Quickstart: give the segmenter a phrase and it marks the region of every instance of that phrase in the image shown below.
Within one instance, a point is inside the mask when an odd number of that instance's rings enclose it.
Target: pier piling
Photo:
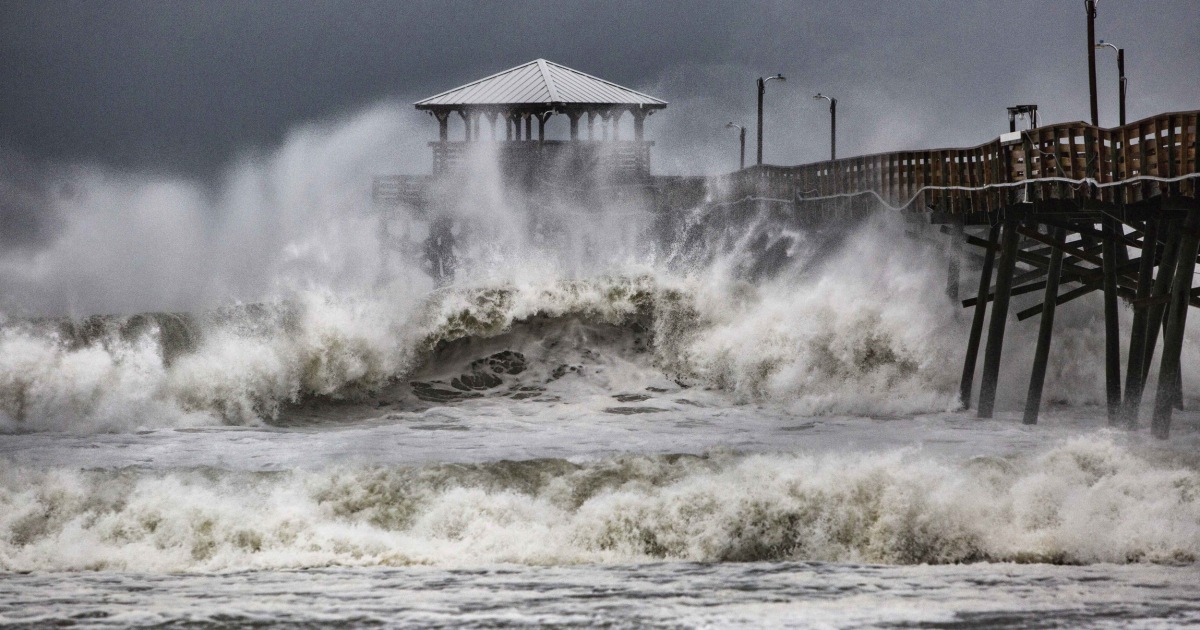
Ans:
[[[1180,401],[1181,393],[1179,386],[1181,352],[1187,313],[1189,306],[1193,276],[1200,241],[1197,233],[1200,229],[1200,210],[1194,208],[1188,211],[1187,217],[1178,236],[1180,242],[1178,258],[1167,310],[1167,328],[1164,337],[1158,388],[1152,423],[1152,433],[1157,438],[1166,439],[1169,435],[1173,410]]]
[[[994,261],[1000,233],[1000,225],[990,227],[982,268],[966,353],[960,385],[960,399],[964,408],[970,408],[974,373],[978,357],[978,353],[992,280]]]
[[[1148,220],[1143,231],[1142,244],[1134,306],[1134,315],[1130,335],[1124,400],[1122,405],[1124,425],[1131,429],[1137,427],[1139,410],[1143,392],[1145,375],[1144,366],[1146,360],[1145,353],[1149,314],[1149,308],[1145,303],[1151,295],[1154,268],[1158,247],[1158,231],[1160,220]]]
[[[1115,426],[1121,419],[1120,337],[1117,284],[1118,250],[1117,238],[1123,230],[1110,218],[1105,218],[1102,223],[1103,235],[1102,264],[1104,291],[1105,349],[1107,408],[1109,426]]]
[[[1039,332],[1023,420],[1023,424],[1036,424],[1038,419],[1054,322],[1057,294],[1062,271],[1063,250],[1057,247],[1052,249],[1045,287]],[[1055,228],[1053,235],[1056,242],[1066,242],[1067,232],[1062,228]]]
[[[997,271],[996,289],[989,326],[977,417],[982,418],[991,418],[993,414],[998,382],[1002,349],[1012,285],[1020,238],[1018,231],[1019,221],[1009,217],[1004,224],[1002,236],[1001,254]]]

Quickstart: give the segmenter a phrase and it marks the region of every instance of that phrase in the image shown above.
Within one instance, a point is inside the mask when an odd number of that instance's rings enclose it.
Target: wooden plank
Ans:
[[[1044,236],[1032,228],[1020,227],[1019,230],[1020,234],[1027,237],[1050,246],[1055,249],[1061,250],[1072,255],[1082,260],[1098,265],[1102,265],[1102,258],[1087,253],[1083,250],[1072,246],[1066,243],[1057,241],[1050,237]]]
[[[1168,306],[1167,326],[1164,336],[1160,374],[1152,424],[1152,432],[1155,437],[1162,439],[1169,437],[1172,412],[1179,400],[1178,382],[1181,371],[1181,353],[1188,311],[1187,297],[1192,287],[1195,259],[1200,245],[1196,233],[1200,228],[1200,209],[1189,210],[1181,236],[1180,253],[1171,292],[1172,299]]]
[[[983,300],[991,283],[992,272],[995,258],[995,249],[989,246],[986,251],[977,292],[977,300],[981,300],[974,311],[966,351],[960,385],[960,401],[964,408],[970,408],[974,372],[978,358],[978,352],[986,311],[987,300]],[[997,225],[990,228],[987,244],[992,245],[998,245],[1001,228]]]
[[[991,314],[987,344],[985,350],[984,363],[979,402],[977,413],[979,418],[990,418],[993,414],[998,382],[1004,335],[1007,319],[1012,277],[1015,269],[1016,257],[1019,242],[1018,223],[1010,218],[1004,225],[1002,237],[1002,249],[997,272],[997,290]]]
[[[1147,136],[1150,132],[1151,126],[1148,122],[1142,122],[1138,127],[1139,154],[1138,175],[1151,175],[1150,160],[1149,144],[1147,140]],[[1140,199],[1148,199],[1150,196],[1150,184],[1143,181],[1139,187],[1140,191]]]
[[[1121,387],[1120,348],[1120,329],[1118,307],[1118,289],[1117,268],[1119,260],[1117,242],[1115,234],[1119,227],[1113,219],[1107,218],[1103,223],[1106,236],[1103,240],[1104,308],[1105,336],[1106,392],[1109,425],[1114,426],[1120,423],[1122,394]]]
[[[1158,221],[1151,221],[1147,227],[1146,240],[1154,246],[1143,253],[1140,259],[1133,321],[1131,327],[1126,373],[1126,383],[1123,407],[1123,423],[1128,428],[1136,428],[1144,387],[1144,372],[1143,367],[1149,310],[1148,306],[1136,306],[1137,301],[1149,298],[1153,282],[1153,272],[1157,241]]]
[[[1055,313],[1055,299],[1058,294],[1059,281],[1061,276],[1063,250],[1055,249],[1052,255],[1046,281],[1041,283],[1045,290],[1042,315],[1029,386],[1023,420],[1024,424],[1036,424],[1039,415]],[[1066,242],[1066,232],[1061,228],[1057,228],[1053,236],[1055,241]]]
[[[951,166],[947,155],[943,154],[938,157],[940,167],[938,170],[938,186],[949,186],[951,181],[950,170]],[[943,191],[939,196],[939,205],[943,206],[945,210],[954,213],[959,210],[956,206],[957,196],[949,191]]]
[[[1102,280],[1098,280],[1087,283],[1080,287],[1059,295],[1054,302],[1056,306],[1060,306],[1092,292],[1102,288]],[[1043,309],[1043,304],[1038,304],[1034,306],[1019,312],[1017,315],[1018,321],[1023,321],[1028,318],[1041,313]]]
[[[1179,173],[1177,165],[1179,157],[1176,145],[1177,138],[1175,129],[1176,127],[1176,117],[1172,115],[1166,116],[1167,124],[1168,172],[1168,177],[1172,178],[1176,177]],[[1164,193],[1173,195],[1177,194],[1179,186],[1173,183],[1168,185]]]

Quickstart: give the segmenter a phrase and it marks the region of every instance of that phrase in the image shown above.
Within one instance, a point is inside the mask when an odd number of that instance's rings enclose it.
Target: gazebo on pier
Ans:
[[[649,175],[651,142],[644,139],[644,123],[648,116],[668,105],[664,101],[543,59],[537,59],[414,103],[417,109],[429,112],[439,122],[439,140],[431,143],[435,176],[454,171],[464,163],[464,159],[483,139],[496,141],[502,170],[511,175],[554,175],[574,177],[584,174],[603,173],[605,177],[625,180],[644,178]],[[551,141],[546,138],[546,123],[555,114],[565,114],[570,122],[569,140]],[[628,113],[633,121],[633,140],[621,140],[620,121]],[[461,118],[463,133],[459,141],[450,141],[450,125],[454,116]],[[504,141],[499,141],[499,120],[504,124]],[[483,121],[488,121],[488,134],[481,134]],[[580,121],[585,120],[586,131],[581,132]]]

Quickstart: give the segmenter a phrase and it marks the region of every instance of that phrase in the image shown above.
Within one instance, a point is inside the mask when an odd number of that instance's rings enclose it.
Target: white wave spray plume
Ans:
[[[643,366],[728,392],[740,400],[778,401],[800,413],[905,414],[953,409],[966,315],[942,297],[946,259],[941,248],[904,237],[911,225],[884,213],[826,244],[821,230],[800,230],[768,212],[752,212],[721,228],[702,227],[701,256],[685,264],[673,253],[685,236],[661,237],[662,218],[635,204],[580,205],[566,194],[530,199],[505,188],[494,156],[483,142],[469,184],[446,209],[459,227],[459,266],[453,285],[438,290],[415,258],[396,257],[379,239],[379,216],[369,197],[369,175],[396,170],[398,138],[415,134],[394,106],[380,106],[332,124],[307,126],[293,133],[272,156],[240,160],[216,190],[185,181],[117,174],[89,167],[75,170],[72,196],[56,199],[64,223],[54,237],[33,253],[0,257],[0,281],[12,316],[187,311],[191,318],[176,330],[164,316],[136,326],[129,318],[97,323],[77,320],[68,328],[14,317],[0,332],[0,429],[12,431],[103,431],[271,420],[288,404],[314,397],[344,398],[369,394],[419,367],[434,340],[496,336],[535,314],[628,323],[648,309],[655,347]],[[1084,300],[1061,310],[1046,400],[1097,404],[1102,333],[1093,305]],[[1004,374],[1022,374],[1032,351],[1033,328],[1013,326],[1007,341]],[[401,216],[401,231],[417,241],[429,232],[429,217]],[[1013,379],[1001,384],[1002,405],[1019,403],[1025,384]],[[776,270],[762,273],[767,254],[787,251]],[[1200,346],[1189,342],[1185,366],[1195,363]],[[498,302],[478,299],[497,289],[508,297]],[[1197,372],[1185,371],[1188,388],[1196,386]],[[712,209],[668,210],[705,216]]]

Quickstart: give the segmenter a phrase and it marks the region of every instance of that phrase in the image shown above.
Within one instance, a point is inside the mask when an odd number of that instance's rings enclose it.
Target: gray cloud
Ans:
[[[675,171],[728,168],[731,140],[721,125],[730,118],[753,123],[754,77],[782,71],[790,80],[769,93],[769,161],[787,164],[821,158],[824,153],[825,109],[810,98],[817,91],[838,95],[844,155],[916,145],[954,145],[982,143],[1004,124],[1004,106],[1019,102],[1038,102],[1047,121],[1084,118],[1088,112],[1083,2],[932,0],[809,2],[425,2],[272,0],[54,2],[10,0],[0,5],[0,144],[37,160],[97,162],[118,168],[211,175],[244,151],[277,145],[296,124],[338,116],[387,98],[409,101],[540,56],[666,97],[673,106],[651,122],[660,166]],[[1098,34],[1129,49],[1130,117],[1198,106],[1200,91],[1195,70],[1200,54],[1200,6],[1193,0],[1101,1]],[[1114,122],[1115,60],[1101,53],[1102,123]],[[418,138],[409,149],[422,151],[425,138]]]
[[[0,148],[0,248],[11,249],[42,241],[53,232],[58,223],[58,216],[51,201],[54,194],[69,194],[68,190],[56,190],[51,180],[45,173],[45,169],[34,164],[16,152]]]

